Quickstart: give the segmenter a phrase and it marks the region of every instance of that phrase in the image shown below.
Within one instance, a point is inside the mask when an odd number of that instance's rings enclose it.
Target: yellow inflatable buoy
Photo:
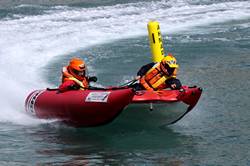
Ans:
[[[152,56],[153,63],[154,62],[160,62],[164,56],[164,51],[162,39],[160,31],[160,27],[158,22],[154,21],[150,21],[148,24],[148,33],[150,45]]]

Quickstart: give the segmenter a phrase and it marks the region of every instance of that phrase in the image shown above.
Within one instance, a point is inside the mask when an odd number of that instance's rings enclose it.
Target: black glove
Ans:
[[[167,80],[166,83],[170,88],[174,90],[179,89],[183,86],[182,85],[180,81],[180,80],[173,78],[171,78]],[[175,84],[175,86],[171,86],[174,84]]]
[[[96,82],[97,81],[97,77],[95,76],[91,76],[93,77],[89,77],[89,81]]]
[[[80,89],[80,85],[76,84],[72,85],[67,88],[70,90],[76,90]]]

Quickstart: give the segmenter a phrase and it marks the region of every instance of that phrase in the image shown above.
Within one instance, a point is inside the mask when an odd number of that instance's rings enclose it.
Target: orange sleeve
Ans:
[[[146,81],[145,80],[145,76],[142,76],[140,79],[140,84],[147,90],[154,91],[154,89],[150,87]]]

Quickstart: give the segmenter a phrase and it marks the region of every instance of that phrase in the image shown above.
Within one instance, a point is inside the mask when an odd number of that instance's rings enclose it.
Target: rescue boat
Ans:
[[[114,120],[122,112],[121,117],[117,120],[132,124],[147,123],[158,126],[175,123],[183,117],[195,106],[199,99],[202,92],[201,88],[195,87],[183,87],[183,89],[179,90],[144,91],[134,91],[130,88],[109,88],[107,89],[99,88],[88,90],[72,90],[62,93],[58,93],[58,91],[49,89],[45,90],[37,90],[31,93],[27,98],[25,104],[26,111],[30,114],[41,119],[57,119],[71,125],[78,127],[86,127],[102,125],[106,124]]]

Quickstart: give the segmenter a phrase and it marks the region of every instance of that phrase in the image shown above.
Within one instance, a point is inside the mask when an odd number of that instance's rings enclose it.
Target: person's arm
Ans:
[[[167,79],[165,82],[169,88],[173,89],[171,90],[176,90],[181,89],[182,85],[179,79],[173,78],[169,78],[171,79]]]
[[[79,89],[80,87],[77,83],[72,80],[67,80],[69,81],[66,81],[60,85],[58,89],[60,93],[61,92],[64,92],[70,90]]]
[[[140,77],[146,74],[148,70],[149,71],[155,64],[154,62],[147,64],[141,67],[139,71],[137,72],[137,76],[141,76]]]

